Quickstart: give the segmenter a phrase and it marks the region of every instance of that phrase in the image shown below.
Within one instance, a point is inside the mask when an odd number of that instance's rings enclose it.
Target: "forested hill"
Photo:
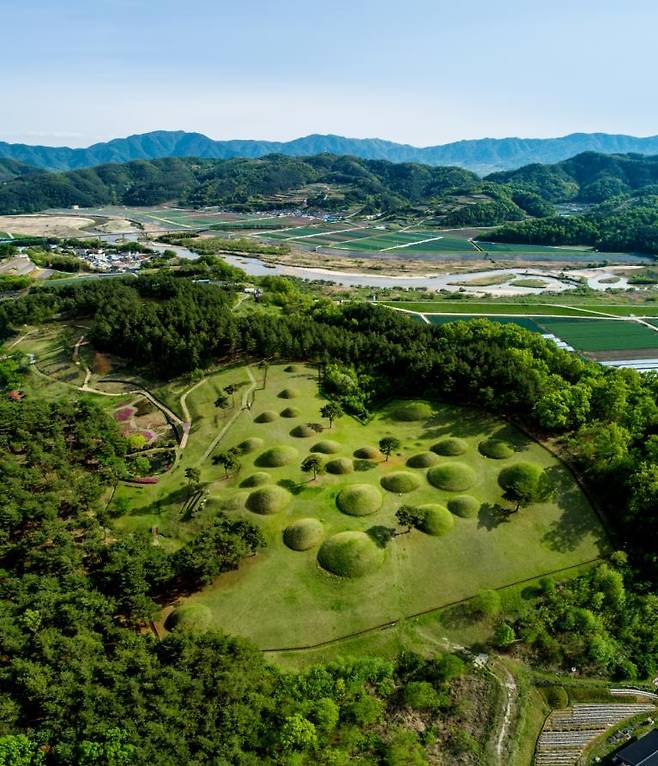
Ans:
[[[417,206],[448,217],[443,220],[450,225],[493,225],[530,216],[544,216],[553,212],[550,203],[573,201],[600,203],[615,198],[658,195],[658,156],[584,154],[554,165],[530,165],[513,172],[492,174],[483,180],[471,172],[455,167],[435,167],[413,163],[396,163],[325,154],[302,158],[271,155],[263,158],[221,160],[174,158],[105,165],[64,173],[37,172],[24,164],[0,159],[0,214],[37,212],[48,208],[118,204],[141,206],[173,201],[188,206],[220,205],[240,209],[305,206],[341,210],[356,204],[365,212],[387,212]]]
[[[240,206],[279,194],[297,191],[299,200],[317,197],[317,205],[345,206],[355,203],[370,206],[375,210],[390,209],[410,204],[423,204],[449,190],[473,190],[479,182],[477,175],[455,167],[433,167],[409,163],[399,164],[330,155],[296,158],[272,155],[258,160],[214,160],[173,158],[106,165],[65,173],[38,173],[0,183],[0,214],[34,212],[49,208],[76,205],[87,207],[110,204],[149,205],[175,200],[182,204],[195,206],[212,205]]]
[[[541,195],[544,199],[555,202],[574,200],[598,203],[619,195],[641,191],[647,194],[658,193],[658,156],[643,156],[638,154],[608,155],[591,152],[586,152],[567,160],[553,165],[532,164],[514,171],[489,175],[486,180],[496,183],[504,183],[522,187]]]
[[[36,146],[0,142],[0,157],[16,160],[44,169],[64,171],[111,163],[121,163],[141,159],[149,160],[170,157],[195,157],[225,159],[237,157],[254,158],[274,153],[297,157],[326,153],[349,155],[365,159],[382,159],[394,162],[416,162],[435,166],[446,165],[462,167],[481,174],[518,168],[529,163],[555,163],[584,152],[658,154],[658,136],[642,138],[624,135],[578,133],[556,138],[538,139],[516,138],[466,140],[422,148],[375,138],[357,139],[333,135],[311,135],[286,142],[250,140],[215,141],[202,134],[182,131],[155,131],[149,133],[120,138],[83,148]]]

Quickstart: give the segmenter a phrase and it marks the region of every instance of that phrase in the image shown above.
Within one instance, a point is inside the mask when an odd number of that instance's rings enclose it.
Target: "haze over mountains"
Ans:
[[[482,175],[497,171],[512,170],[531,163],[556,163],[588,150],[608,154],[635,153],[647,155],[658,154],[658,136],[638,137],[600,133],[577,133],[558,138],[538,139],[511,138],[466,140],[430,147],[418,147],[377,139],[357,139],[331,135],[312,135],[285,142],[250,140],[213,140],[201,134],[182,131],[156,131],[112,140],[85,148],[35,146],[0,142],[0,158],[14,160],[47,170],[73,170],[108,163],[119,163],[142,159],[149,160],[170,157],[194,157],[224,159],[236,157],[254,158],[275,153],[297,157],[328,153],[353,156],[365,159],[383,159],[395,162],[417,162],[429,165],[450,165],[462,167]]]

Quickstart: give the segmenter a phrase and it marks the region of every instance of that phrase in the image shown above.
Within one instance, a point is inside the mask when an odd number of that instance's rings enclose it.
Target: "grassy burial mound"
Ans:
[[[232,521],[248,521],[259,528],[268,545],[232,574],[219,577],[186,602],[210,608],[211,628],[250,638],[261,648],[302,646],[340,637],[402,617],[471,597],[484,588],[497,588],[592,560],[604,550],[598,520],[569,473],[547,450],[495,417],[465,407],[434,405],[430,420],[395,420],[391,413],[414,402],[391,401],[364,424],[348,416],[336,419],[331,430],[304,440],[289,434],[296,425],[321,422],[320,410],[325,400],[319,396],[316,377],[306,373],[293,376],[274,364],[269,367],[267,388],[257,388],[254,409],[235,418],[221,445],[205,460],[201,459],[218,434],[214,391],[248,379],[239,367],[218,374],[212,386],[196,387],[187,399],[199,416],[178,471],[164,475],[159,484],[139,490],[121,486],[116,492],[130,500],[133,511],[112,522],[125,530],[148,530],[157,523],[165,539],[179,545],[217,513],[226,511]],[[509,503],[499,482],[500,471],[522,459],[556,474],[556,496],[534,504],[531,513],[513,513],[503,525],[490,509]],[[185,467],[199,465],[202,483],[211,491],[207,504],[191,522],[181,520],[180,505],[167,499],[183,487]],[[413,532],[384,541],[384,531],[400,527],[395,514],[404,502],[427,510]],[[300,466],[309,453],[320,457],[323,465],[353,461],[354,473],[320,473],[314,481]],[[239,444],[241,472],[219,479],[212,454]],[[508,460],[489,459],[478,450],[479,443],[497,438],[515,448],[515,455]],[[385,461],[377,447],[379,441],[392,433],[404,446]],[[256,426],[251,419],[263,412],[277,413],[273,421]],[[277,395],[292,384],[301,395],[286,402]],[[460,445],[446,456],[432,450],[435,443]],[[295,420],[279,415],[286,407],[300,411]],[[416,488],[400,495],[407,476]],[[163,509],[156,519],[152,506],[160,500]],[[372,570],[375,574],[359,580],[358,574]],[[359,461],[369,461],[368,470],[362,470]]]
[[[484,456],[493,459],[506,459],[512,457],[515,451],[513,447],[508,443],[502,440],[492,438],[480,442],[478,446],[479,452]]]
[[[353,473],[354,469],[354,465],[351,459],[343,457],[337,458],[327,462],[325,468],[328,473],[338,475],[344,475]]]
[[[267,410],[262,412],[254,418],[254,422],[260,424],[272,423],[272,422],[276,421],[278,416],[276,412],[271,410]]]
[[[381,508],[383,501],[382,495],[374,486],[367,484],[354,484],[347,487],[340,492],[336,501],[338,508],[344,513],[351,516],[366,516],[375,513]]]
[[[244,509],[249,493],[247,492],[240,492],[228,498],[225,498],[218,501],[220,510],[227,511],[239,511]],[[210,503],[213,503],[212,498]]]
[[[365,446],[355,450],[353,454],[355,458],[365,460],[379,460],[382,456],[380,451],[377,447],[369,446]]]
[[[521,487],[537,487],[544,476],[543,468],[539,464],[528,462],[518,462],[501,470],[498,478],[498,482],[501,488],[506,492],[513,491]]]
[[[284,372],[289,373],[300,373],[304,372],[304,367],[301,365],[296,364],[293,364],[289,365],[284,368]]]
[[[208,629],[212,621],[212,613],[209,607],[199,604],[189,604],[177,608],[169,615],[165,623],[166,629],[170,631],[198,631],[202,632]]]
[[[282,399],[292,399],[296,398],[300,396],[300,392],[295,388],[287,387],[279,392],[278,397]]]
[[[422,513],[422,520],[420,524],[420,529],[427,534],[433,536],[440,536],[449,532],[454,527],[454,516],[444,506],[436,504],[419,505],[417,509]]]
[[[462,455],[467,451],[468,447],[467,443],[463,440],[459,438],[451,437],[442,440],[432,446],[431,451],[439,455],[446,456],[458,456]]]
[[[274,468],[289,465],[297,461],[298,457],[298,452],[293,446],[281,445],[269,449],[265,451],[256,459],[255,464],[260,467],[267,467]]]
[[[468,489],[476,482],[477,476],[474,470],[469,466],[463,463],[454,462],[435,466],[429,469],[427,476],[429,482],[437,488],[445,491],[456,492],[460,492]]]
[[[300,410],[294,407],[287,407],[281,411],[280,416],[284,418],[295,418],[300,417],[301,413]]]
[[[462,495],[452,498],[448,502],[448,510],[453,514],[461,518],[472,518],[478,515],[480,507],[480,502],[470,495]]]
[[[322,440],[311,447],[310,451],[315,453],[326,454],[334,454],[340,452],[342,448],[339,443],[331,440]]]
[[[290,435],[296,438],[309,438],[315,435],[315,431],[307,425],[301,424],[296,426],[290,431]]]
[[[413,468],[428,468],[436,464],[439,459],[438,455],[433,452],[427,451],[429,452],[424,452],[414,455],[407,460],[407,466]]]
[[[375,571],[381,566],[384,560],[384,551],[365,532],[355,531],[346,531],[334,535],[326,540],[319,549],[318,556],[318,562],[323,569],[337,576],[350,578],[363,576]]]
[[[417,475],[404,471],[398,471],[382,477],[380,481],[383,488],[392,493],[403,494],[411,492],[419,488],[421,482]]]
[[[426,402],[406,402],[397,406],[391,413],[393,419],[402,422],[411,422],[425,420],[431,417],[433,413],[432,407]]]
[[[263,448],[264,444],[264,440],[258,437],[250,437],[241,442],[238,446],[240,453],[244,455],[257,451]]]
[[[288,491],[278,486],[274,485],[272,486],[264,486],[257,489],[250,493],[246,501],[246,507],[251,511],[260,515],[269,515],[277,513],[284,509],[290,502],[292,497]]]
[[[248,488],[261,486],[267,484],[271,482],[271,478],[269,474],[265,472],[256,472],[243,480],[240,486],[243,487],[248,487]]]
[[[285,545],[289,548],[295,551],[305,551],[315,547],[319,544],[324,536],[324,529],[322,524],[319,520],[311,518],[303,518],[286,527],[283,537]]]

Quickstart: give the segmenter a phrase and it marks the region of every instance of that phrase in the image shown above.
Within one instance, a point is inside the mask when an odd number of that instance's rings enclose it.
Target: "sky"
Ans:
[[[523,0],[334,0],[322,3],[287,0],[186,0],[0,0],[0,140],[33,144],[83,146],[116,137],[162,129],[196,131],[217,139],[243,138],[285,140],[313,133],[331,133],[353,137],[375,137],[423,146],[481,137],[547,137],[582,131],[658,135],[658,101],[655,97],[655,31],[658,27],[658,4],[653,0]]]

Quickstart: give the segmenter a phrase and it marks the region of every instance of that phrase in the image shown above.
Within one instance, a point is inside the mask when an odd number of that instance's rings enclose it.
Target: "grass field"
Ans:
[[[225,480],[223,469],[202,456],[223,424],[213,404],[215,392],[232,380],[243,387],[248,377],[245,368],[234,368],[212,377],[189,393],[188,405],[196,422],[188,447],[176,468],[157,485],[141,489],[121,488],[135,510],[117,522],[125,528],[159,527],[164,545],[175,547],[191,533],[190,523],[181,521],[180,508],[185,499],[184,468],[199,465],[210,498],[191,526],[200,525],[219,510],[259,525],[269,543],[265,550],[187,601],[208,608],[212,624],[231,633],[249,636],[262,648],[274,649],[322,642],[472,596],[484,587],[500,587],[593,559],[601,553],[605,540],[596,516],[570,476],[547,451],[511,427],[475,411],[442,405],[415,421],[399,420],[394,402],[365,426],[345,416],[320,435],[296,436],[307,422],[319,422],[322,402],[313,373],[304,367],[289,373],[279,366],[270,368],[267,390],[257,390],[253,409],[241,412],[216,449],[225,449],[256,438],[256,448],[241,457],[242,469],[238,476]],[[338,577],[319,567],[318,547],[296,552],[283,543],[284,532],[293,522],[311,518],[320,523],[324,542],[338,533],[355,533],[360,555],[368,556],[374,570],[361,577]],[[555,501],[528,508],[504,522],[497,507],[502,495],[496,479],[501,467],[520,458],[544,465],[558,486]],[[385,543],[386,529],[393,528],[395,511],[402,503],[445,505],[455,496],[466,492],[476,498],[481,511],[472,519],[448,515],[451,528],[439,538],[416,530]],[[438,465],[461,463],[474,471],[474,486],[453,493],[430,485],[424,469],[407,467],[407,460],[449,435],[463,439],[465,452],[459,457],[434,456]],[[370,515],[349,515],[338,510],[341,490],[363,484],[380,499],[381,507]],[[319,441],[334,441],[335,454],[322,454],[323,459],[351,473],[328,473],[314,481],[300,471],[300,462]],[[373,445],[392,432],[402,441],[401,451],[389,459],[354,459],[355,450]],[[492,435],[505,440],[517,450],[508,460],[491,460],[478,453],[478,442]],[[248,510],[255,507],[253,494],[284,499],[281,511],[264,515]],[[291,462],[277,467],[269,466],[272,447]],[[255,474],[266,474],[265,483],[255,488],[241,485]],[[384,484],[411,490],[403,495],[383,488]],[[255,422],[264,411],[273,413],[270,422]],[[292,398],[278,396],[284,389],[292,389]],[[290,417],[280,416],[285,409],[293,410]],[[352,549],[338,551],[349,559]]]

